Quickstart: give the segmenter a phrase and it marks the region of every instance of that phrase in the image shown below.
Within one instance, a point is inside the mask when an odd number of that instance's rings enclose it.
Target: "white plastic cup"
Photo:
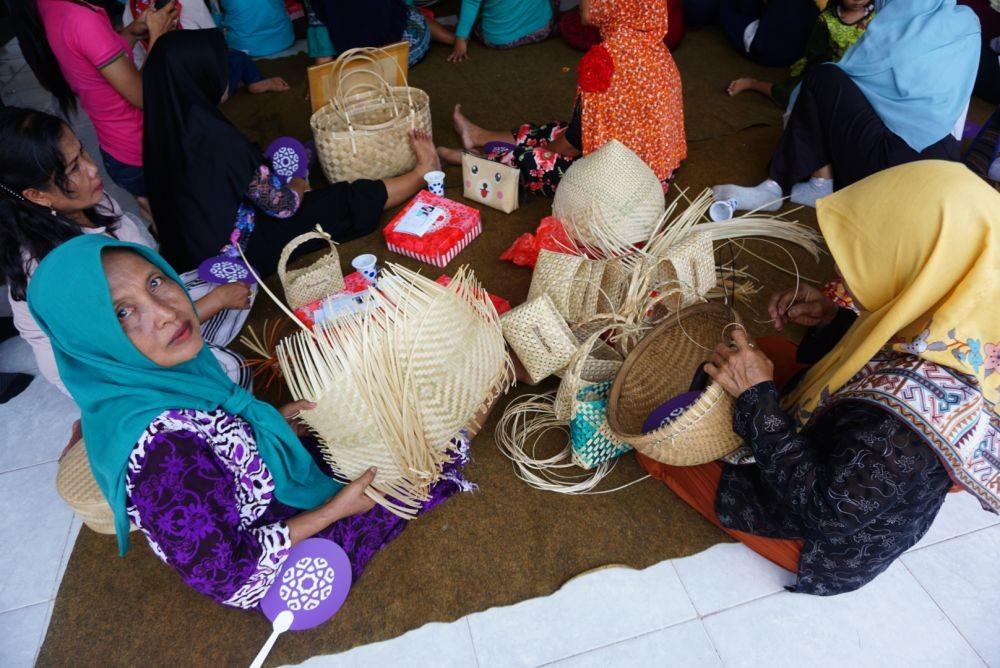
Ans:
[[[729,200],[717,201],[710,206],[708,214],[711,220],[717,222],[729,220],[732,218],[737,206],[737,200],[731,199]]]
[[[444,196],[444,187],[445,173],[442,171],[432,171],[425,174],[423,178],[427,184],[429,191],[433,194],[439,196]]]
[[[373,254],[363,254],[354,258],[351,263],[353,268],[362,275],[369,284],[375,284],[377,276],[377,257]]]

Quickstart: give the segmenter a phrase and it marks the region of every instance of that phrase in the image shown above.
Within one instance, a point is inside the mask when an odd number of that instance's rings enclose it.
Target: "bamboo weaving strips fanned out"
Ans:
[[[368,308],[287,338],[276,348],[282,371],[294,398],[314,401],[317,408],[301,412],[301,418],[318,438],[324,457],[340,478],[354,480],[370,466],[378,466],[378,474],[368,493],[377,502],[404,519],[413,518],[442,474],[442,467],[455,457],[451,439],[474,419],[475,415],[506,389],[513,375],[497,313],[472,273],[462,266],[447,287],[400,266],[390,264],[383,272]]]
[[[571,494],[604,493],[595,489],[600,481],[610,473],[615,461],[604,462],[587,472],[573,465],[571,446],[550,457],[535,451],[540,437],[551,430],[568,430],[568,421],[572,419],[577,393],[590,384],[614,380],[623,361],[655,327],[678,317],[681,310],[710,299],[722,299],[731,309],[759,289],[751,275],[735,264],[740,253],[754,254],[744,245],[754,242],[777,245],[787,254],[792,266],[787,268],[756,257],[801,280],[792,255],[781,242],[797,245],[818,260],[821,249],[821,237],[815,230],[780,216],[754,211],[724,222],[709,222],[707,212],[714,200],[709,189],[690,201],[684,191],[667,206],[644,239],[624,238],[606,230],[607,218],[584,234],[570,234],[579,242],[583,237],[588,242],[571,252],[603,258],[604,271],[596,310],[568,322],[583,344],[574,359],[587,356],[586,363],[573,364],[557,373],[563,379],[557,392],[525,397],[511,402],[497,426],[497,443],[514,464],[519,477],[535,488]],[[680,374],[687,383],[695,369],[663,369],[664,374]],[[607,346],[603,350],[587,335],[602,329]],[[715,252],[731,243],[734,254],[718,263]],[[559,281],[540,281],[554,285]]]

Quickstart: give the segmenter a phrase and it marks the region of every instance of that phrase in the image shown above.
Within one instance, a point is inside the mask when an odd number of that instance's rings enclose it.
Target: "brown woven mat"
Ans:
[[[612,562],[642,568],[662,560],[691,554],[727,539],[660,484],[650,480],[613,495],[575,498],[533,491],[518,480],[494,443],[491,421],[475,441],[468,476],[480,486],[479,493],[460,495],[411,525],[389,548],[376,556],[339,614],[329,623],[311,631],[283,636],[267,663],[274,666],[393,637],[430,621],[449,621],[483,609],[549,594],[578,573]],[[270,628],[259,613],[226,609],[193,592],[152,555],[141,536],[133,534],[133,547],[124,559],[117,558],[113,539],[83,529],[73,550],[39,659],[39,665],[248,665]],[[470,116],[488,125],[509,126],[525,118],[541,121],[565,117],[572,103],[573,67],[578,56],[555,39],[540,45],[500,53],[475,46],[471,60],[458,66],[442,62],[448,50],[437,45],[413,73],[413,83],[431,92],[436,140],[446,144],[457,141],[448,117],[453,103],[464,100]],[[693,141],[678,184],[701,188],[723,179],[754,184],[761,179],[780,126],[780,114],[769,102],[748,96],[734,105],[720,91],[728,79],[752,70],[710,30],[690,34],[678,54],[684,78],[687,115]],[[532,198],[510,216],[483,208],[484,232],[452,264],[471,263],[488,289],[516,304],[526,296],[531,272],[497,260],[501,251],[549,212],[551,201]],[[263,64],[266,74],[283,74],[293,85],[291,93],[253,97],[241,92],[228,103],[225,111],[264,142],[276,134],[308,135],[302,58]],[[344,261],[366,250],[437,276],[437,269],[388,254],[380,233],[339,247]],[[753,273],[771,289],[791,285],[791,279],[747,257]],[[625,456],[609,485],[636,478],[641,473],[632,456]],[[256,329],[278,313],[262,296],[249,320]],[[817,266],[796,252],[804,273],[818,278],[832,275],[829,264]],[[461,199],[458,169],[448,172],[448,196]],[[776,262],[787,263],[781,251],[762,246],[758,252]],[[763,122],[771,126],[733,134],[738,129]],[[811,211],[799,218],[814,224]]]

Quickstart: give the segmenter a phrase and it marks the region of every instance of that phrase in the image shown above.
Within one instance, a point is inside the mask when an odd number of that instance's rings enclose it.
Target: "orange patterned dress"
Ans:
[[[618,139],[640,156],[654,171],[660,180],[666,180],[687,155],[681,80],[676,64],[663,41],[668,25],[667,0],[591,0],[589,22],[600,29],[604,46],[611,54],[614,64],[610,87],[602,92],[577,91],[582,100],[582,134],[584,155],[593,151],[612,139]]]

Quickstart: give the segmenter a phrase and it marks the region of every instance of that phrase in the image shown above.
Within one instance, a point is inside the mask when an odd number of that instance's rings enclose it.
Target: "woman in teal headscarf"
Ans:
[[[713,188],[718,200],[735,200],[735,209],[775,211],[780,207],[783,196],[790,193],[792,202],[813,207],[817,199],[890,167],[925,159],[959,160],[962,128],[978,70],[980,55],[980,24],[973,11],[950,0],[884,0],[875,4],[878,10],[867,31],[838,64],[825,64],[815,68],[805,77],[769,170],[769,178],[754,188],[726,185]]]
[[[347,551],[356,578],[376,551],[401,532],[405,522],[374,503],[363,493],[377,472],[373,469],[346,487],[321,470],[318,457],[287,422],[309,402],[296,402],[276,411],[231,381],[202,342],[194,308],[174,271],[152,249],[98,235],[74,237],[51,252],[38,267],[28,290],[28,303],[35,320],[50,338],[62,379],[79,406],[91,469],[114,513],[120,551],[127,550],[130,520],[142,530],[154,551],[192,587],[221,603],[244,608],[254,607],[265,594],[293,544],[315,535],[335,541]],[[435,486],[428,509],[458,489],[460,479],[456,476]]]

